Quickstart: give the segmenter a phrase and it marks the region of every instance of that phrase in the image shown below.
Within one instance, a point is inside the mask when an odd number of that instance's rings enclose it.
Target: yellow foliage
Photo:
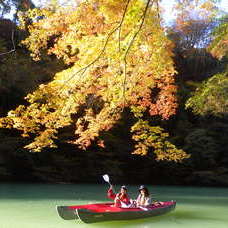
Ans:
[[[33,141],[27,148],[38,152],[44,147],[51,147],[55,146],[54,142],[59,130],[70,125],[75,127],[75,138],[68,141],[84,149],[91,145],[92,141],[98,141],[98,145],[104,146],[103,141],[98,139],[101,132],[110,130],[119,119],[124,108],[128,107],[137,118],[141,118],[146,112],[152,115],[160,115],[162,119],[167,119],[174,114],[177,106],[175,95],[176,89],[174,78],[175,72],[172,59],[172,44],[165,35],[154,7],[149,3],[154,1],[132,0],[133,1],[120,0],[116,1],[90,0],[81,3],[76,10],[63,9],[59,8],[54,11],[45,9],[30,11],[24,16],[33,19],[33,24],[29,26],[30,36],[22,42],[27,46],[35,60],[42,58],[43,51],[62,59],[68,64],[70,68],[56,74],[53,81],[46,85],[41,85],[34,93],[29,94],[26,98],[30,105],[26,106],[21,106],[0,121],[2,123],[8,119],[12,122],[11,126],[23,131],[27,136],[30,132],[38,136]],[[132,139],[140,141],[136,148],[135,154],[146,154],[150,146],[154,147],[158,159],[179,160],[186,157],[184,152],[176,149],[173,145],[163,140],[168,135],[158,128],[154,128],[156,141],[152,140],[150,134],[136,135]],[[43,18],[37,18],[38,14]],[[147,129],[148,125],[142,125]]]
[[[151,147],[152,147],[155,154],[157,160],[162,160],[177,161],[175,162],[181,161],[184,159],[189,158],[189,155],[187,154],[182,150],[177,148],[166,139],[169,137],[168,133],[165,133],[163,129],[161,127],[157,126],[150,126],[148,122],[140,120],[131,128],[131,132],[133,132],[133,138],[137,143],[135,146],[136,150],[132,153],[144,156],[148,154],[150,146]]]

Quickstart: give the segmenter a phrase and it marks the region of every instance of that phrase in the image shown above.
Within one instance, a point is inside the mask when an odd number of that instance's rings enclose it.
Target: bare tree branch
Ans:
[[[106,40],[103,47],[100,52],[100,53],[94,60],[84,67],[83,67],[80,69],[75,73],[67,80],[65,81],[63,86],[61,87],[59,91],[61,91],[64,86],[77,75],[79,74],[83,75],[89,67],[93,65],[96,61],[98,61],[105,51],[110,38],[118,29],[119,31],[119,36],[118,40],[119,44],[119,52],[121,48],[120,40],[121,38],[121,28],[123,24],[126,14],[129,4],[131,0],[128,0],[125,7],[124,12],[122,16],[121,20],[118,25],[118,26],[113,29],[107,36]],[[147,3],[142,15],[141,20],[141,22],[138,29],[134,34],[130,42],[124,55],[123,62],[124,60],[124,72],[123,91],[124,104],[123,107],[124,107],[126,102],[125,95],[126,89],[127,69],[127,57],[130,50],[137,36],[141,30],[145,21],[146,15],[151,2],[152,2],[152,6],[156,0],[147,0]],[[156,6],[159,7],[159,5]],[[159,13],[158,16],[159,18]]]
[[[128,0],[128,1],[125,7],[123,15],[120,22],[117,27],[114,28],[107,36],[106,40],[102,49],[101,50],[100,54],[90,63],[84,67],[83,67],[80,69],[67,80],[63,83],[65,84],[67,83],[72,79],[78,74],[81,72],[84,72],[81,74],[84,74],[87,69],[97,61],[98,61],[101,56],[102,56],[105,51],[107,45],[112,34],[116,32],[119,28],[119,48],[120,46],[120,35],[121,29],[124,19],[125,18],[128,6],[131,0]],[[63,84],[63,86],[60,90],[65,86]]]
[[[156,6],[157,10],[156,8],[157,12],[157,15],[160,20],[160,11],[159,0],[156,0]]]
[[[81,72],[83,72],[83,73],[92,65],[97,61],[98,61],[100,57],[101,57],[105,50],[109,40],[112,34],[119,29],[120,25],[120,23],[118,26],[111,31],[108,35],[104,45],[103,48],[102,48],[100,53],[94,60],[84,67],[83,67],[80,69],[75,73],[67,80],[63,83],[65,84],[75,77],[75,76]]]
[[[127,11],[128,6],[131,0],[128,0],[125,8],[124,13],[121,20],[119,30],[119,53],[121,50],[121,40],[120,42],[121,38],[121,30],[124,19]]]

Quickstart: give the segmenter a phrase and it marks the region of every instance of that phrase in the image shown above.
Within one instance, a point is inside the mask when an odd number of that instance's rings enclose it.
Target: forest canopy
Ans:
[[[64,128],[69,126],[73,127],[74,136],[65,141],[76,145],[80,148],[86,149],[94,142],[103,147],[105,146],[102,136],[102,132],[110,130],[122,117],[123,111],[129,111],[134,119],[131,129],[132,137],[136,142],[134,154],[146,155],[150,147],[159,160],[165,159],[178,161],[189,156],[183,151],[178,149],[168,141],[168,134],[160,127],[153,125],[153,116],[166,120],[175,114],[177,106],[176,93],[177,89],[174,78],[175,72],[172,56],[173,43],[166,36],[164,30],[160,25],[161,21],[157,6],[158,1],[125,0],[112,1],[96,0],[84,1],[74,8],[64,8],[60,7],[29,10],[21,16],[21,28],[28,29],[29,35],[22,43],[29,49],[34,60],[41,60],[45,53],[63,60],[69,66],[65,70],[58,72],[52,81],[46,84],[41,84],[38,89],[26,96],[28,105],[21,105],[9,112],[7,117],[1,119],[1,127],[15,128],[21,131],[24,137],[33,137],[34,141],[25,147],[33,151],[40,151],[45,147],[55,147],[59,131]]]

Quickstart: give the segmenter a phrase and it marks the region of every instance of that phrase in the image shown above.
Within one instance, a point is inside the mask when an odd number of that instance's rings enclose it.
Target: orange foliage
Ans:
[[[88,148],[94,140],[103,148],[105,143],[99,138],[100,132],[110,130],[121,117],[121,112],[128,107],[136,118],[142,118],[145,113],[162,116],[161,118],[166,119],[175,114],[177,104],[175,96],[176,90],[174,78],[175,72],[172,59],[172,44],[166,37],[163,30],[160,26],[160,22],[156,12],[151,4],[138,0],[131,1],[117,0],[106,1],[102,0],[89,0],[81,3],[76,10],[60,9],[56,11],[50,11],[46,9],[29,11],[27,16],[32,18],[34,22],[29,28],[30,36],[23,42],[30,50],[35,60],[39,60],[44,50],[49,54],[63,59],[71,67],[61,72],[57,73],[53,81],[46,85],[41,85],[34,93],[30,94],[26,98],[30,105],[17,108],[8,115],[1,123],[9,121],[7,126],[17,128],[28,134],[33,133],[37,135],[34,142],[26,147],[37,152],[47,146],[53,147],[59,129],[71,125],[75,126],[75,138],[68,141],[84,149]],[[161,159],[178,160],[174,157],[175,152],[180,153],[173,144],[172,155],[167,156],[168,151],[164,147],[157,159]],[[151,147],[161,146],[155,143],[145,144],[147,150]],[[35,19],[40,15],[44,17],[39,20]],[[148,128],[149,124],[144,124],[144,128]],[[164,139],[161,143],[168,143]]]

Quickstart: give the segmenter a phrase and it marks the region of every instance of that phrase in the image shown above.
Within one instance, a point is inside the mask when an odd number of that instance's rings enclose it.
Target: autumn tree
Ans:
[[[0,18],[4,18],[3,17],[7,12],[8,14],[10,10],[12,5],[12,1],[8,0],[0,0]]]
[[[186,104],[186,107],[191,109],[196,113],[203,116],[212,114],[216,116],[222,116],[227,115],[228,111],[228,66],[227,62],[228,52],[228,22],[226,18],[222,18],[222,22],[214,31],[213,36],[213,40],[209,46],[208,49],[213,55],[222,61],[223,56],[225,58],[224,63],[225,67],[224,71],[215,75],[204,82],[200,86],[193,94]]]
[[[4,115],[11,109],[16,107],[16,104],[23,102],[22,98],[27,94],[32,91],[36,88],[38,84],[43,83],[51,78],[54,73],[60,71],[64,67],[61,61],[52,58],[48,56],[42,56],[46,60],[42,62],[37,62],[33,61],[25,47],[21,47],[20,43],[23,38],[26,37],[26,32],[19,30],[17,26],[11,19],[0,19],[0,116]]]
[[[165,120],[175,114],[177,104],[175,95],[176,89],[174,78],[175,72],[172,59],[172,44],[165,35],[160,25],[157,9],[157,1],[153,0],[144,1],[140,0],[91,0],[84,1],[77,6],[69,8],[56,8],[52,10],[48,8],[30,10],[21,20],[22,28],[24,19],[29,18],[34,22],[29,28],[30,36],[22,42],[31,52],[32,57],[37,61],[41,59],[44,52],[63,60],[69,65],[67,69],[56,74],[53,81],[47,84],[41,84],[37,90],[27,95],[26,99],[29,105],[25,106],[21,105],[17,108],[9,112],[7,117],[1,119],[1,127],[15,128],[22,131],[23,137],[35,136],[34,141],[25,147],[31,150],[38,151],[45,147],[55,147],[59,130],[71,125],[74,129],[74,137],[69,139],[69,143],[76,144],[79,148],[86,149],[95,141],[99,146],[105,147],[101,132],[110,130],[121,118],[121,113],[126,109],[130,110],[135,119],[135,124],[131,127],[132,137],[136,142],[134,154],[146,155],[149,149],[156,153],[158,161],[164,159],[177,161],[188,157],[184,151],[178,149],[168,141],[168,135],[161,127],[153,126],[148,116],[159,116]]]
[[[12,12],[13,8],[15,11],[15,19],[17,16],[18,11],[24,11],[34,7],[35,6],[31,0],[0,0],[0,18],[2,18],[6,15],[5,14]]]
[[[214,56],[219,59],[221,59],[224,57],[228,58],[228,16],[225,16],[220,19],[221,22],[217,28],[216,27],[213,33],[213,39],[210,45],[209,46],[209,50],[212,54]]]
[[[171,40],[175,43],[175,61],[179,74],[181,74],[183,79],[200,80],[204,79],[213,74],[212,72],[216,67],[218,63],[206,49],[206,48],[212,39],[212,33],[214,29],[219,23],[216,18],[219,12],[218,8],[216,4],[219,1],[209,0],[178,0],[174,7],[176,11],[177,16],[174,22],[168,29],[168,35]]]

